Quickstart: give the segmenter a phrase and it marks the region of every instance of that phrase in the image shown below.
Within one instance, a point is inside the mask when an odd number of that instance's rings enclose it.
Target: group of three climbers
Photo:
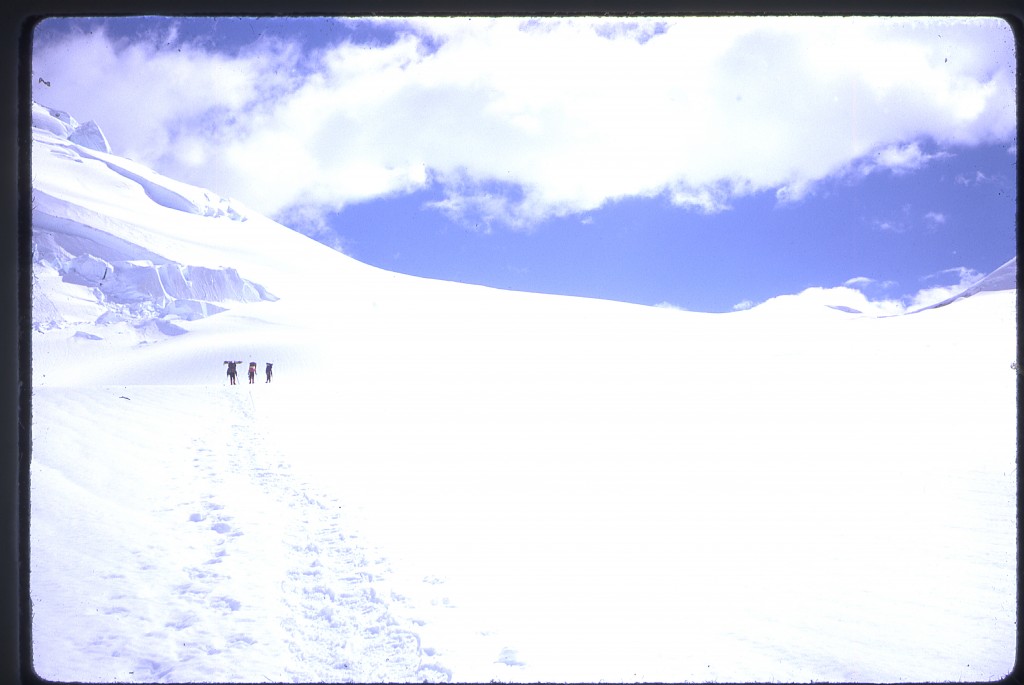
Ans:
[[[237,365],[242,364],[242,361],[224,361],[224,364],[227,365],[227,375],[231,385],[236,385],[237,369]],[[248,372],[249,384],[254,384],[257,371],[257,363],[253,361],[249,363]],[[272,368],[273,364],[268,362],[265,370],[267,383],[271,382],[272,378]]]

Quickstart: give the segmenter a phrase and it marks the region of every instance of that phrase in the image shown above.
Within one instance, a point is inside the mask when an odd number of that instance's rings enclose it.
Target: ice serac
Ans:
[[[72,131],[68,137],[69,140],[83,147],[106,153],[110,153],[111,149],[107,140],[101,129],[95,122],[89,121],[79,126]]]
[[[278,300],[264,286],[243,277],[236,268],[222,265],[187,264],[137,244],[134,237],[141,228],[131,220],[117,220],[120,231],[113,231],[112,219],[87,205],[110,189],[136,198],[145,197],[156,209],[178,211],[203,218],[244,221],[246,217],[229,202],[204,190],[166,179],[127,160],[112,156],[105,136],[95,123],[80,124],[65,112],[33,104],[33,124],[35,133],[33,156],[41,169],[49,164],[75,163],[75,171],[86,169],[95,189],[86,188],[79,200],[54,197],[47,187],[34,187],[32,230],[33,272],[36,280],[54,278],[71,287],[62,294],[89,306],[98,325],[129,322],[139,328],[176,336],[187,331],[172,321],[191,321],[223,312],[235,304]],[[64,325],[50,288],[37,288],[33,298],[37,311],[53,315],[39,317],[34,323],[40,330]]]
[[[118,259],[106,254],[99,256],[79,250],[86,242],[56,231],[41,230],[33,233],[34,268],[38,271],[48,268],[56,270],[64,283],[83,287],[82,298],[92,300],[119,316],[107,317],[103,321],[137,320],[140,324],[152,318],[194,320],[223,312],[233,303],[272,301],[279,299],[261,286],[241,277],[236,269],[229,267],[188,266],[167,260],[156,263],[149,259]],[[91,242],[96,251],[103,252],[101,243]],[[112,250],[112,255],[119,255],[119,250]]]
[[[79,146],[104,153],[110,153],[111,149],[107,140],[99,126],[95,122],[91,121],[80,124],[68,113],[33,103],[33,127],[42,128],[54,134],[67,139]]]

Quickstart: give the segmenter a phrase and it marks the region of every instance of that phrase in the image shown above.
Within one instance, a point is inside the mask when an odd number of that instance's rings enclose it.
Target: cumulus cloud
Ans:
[[[941,151],[934,153],[924,153],[917,141],[904,145],[892,145],[879,150],[873,155],[859,164],[858,171],[862,176],[884,169],[898,175],[921,169],[933,160],[948,157],[948,153]]]
[[[859,289],[843,285],[834,287],[810,287],[795,295],[784,295],[771,298],[757,306],[770,308],[782,312],[790,308],[794,311],[803,311],[807,306],[828,307],[873,316],[888,316],[906,313],[906,304],[899,298],[871,298]]]
[[[888,314],[896,314],[910,312],[935,304],[961,293],[982,279],[986,275],[966,267],[956,267],[939,272],[922,279],[923,283],[932,283],[914,292],[898,297],[871,297],[867,292],[863,294],[876,312],[884,312]],[[870,279],[857,278],[848,280],[845,285],[852,283],[863,292],[865,285],[876,285],[878,282]],[[887,282],[883,284],[887,289],[894,287],[895,283]]]
[[[996,184],[1006,182],[1000,175],[987,175],[978,169],[973,176],[965,174],[959,174],[955,177],[954,182],[963,186],[972,186],[986,184]]]
[[[38,46],[33,56],[33,73],[46,74],[51,87],[36,95],[41,102],[67,111],[78,120],[95,120],[109,137],[116,140],[115,152],[162,170],[180,169],[186,180],[222,153],[233,133],[247,132],[245,122],[257,117],[262,102],[288,93],[290,73],[299,57],[294,46],[267,40],[260,41],[238,55],[230,57],[177,41],[176,31],[146,36],[134,42],[114,41],[102,30],[86,33],[74,33],[57,43]]]
[[[312,208],[305,206],[292,206],[279,217],[291,228],[305,235],[319,239],[333,232],[324,215]]]
[[[476,18],[345,20],[371,30],[386,26],[388,38],[371,44],[346,42],[305,54],[299,41],[260,39],[230,55],[170,34],[115,41],[102,31],[65,35],[35,46],[32,69],[50,82],[43,103],[100,124],[115,151],[166,173],[235,197],[271,216],[298,207],[324,212],[372,199],[438,186],[445,199],[431,206],[457,220],[526,229],[550,217],[584,213],[621,198],[662,196],[678,206],[701,212],[726,212],[736,198],[763,191],[774,192],[780,202],[800,201],[821,181],[850,171],[910,173],[943,152],[925,152],[924,142],[941,147],[1013,140],[1016,125],[1013,37],[1006,23],[985,19],[783,18],[522,19]]]

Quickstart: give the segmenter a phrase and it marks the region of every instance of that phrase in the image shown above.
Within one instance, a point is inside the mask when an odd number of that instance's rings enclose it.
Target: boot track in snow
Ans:
[[[39,433],[33,477],[42,484],[33,505],[34,535],[46,536],[73,520],[79,529],[74,549],[62,553],[83,553],[96,561],[78,572],[88,579],[82,587],[34,586],[34,631],[61,652],[75,654],[75,662],[61,667],[83,672],[83,680],[153,682],[220,682],[264,680],[272,682],[450,682],[452,673],[424,651],[404,597],[392,589],[388,560],[374,555],[351,534],[343,505],[291,474],[287,458],[259,429],[251,390],[243,395],[238,387],[147,386],[108,390],[35,392],[37,403],[64,411],[70,420]],[[155,477],[164,481],[163,499],[123,499],[114,514],[62,510],[59,489],[82,479],[84,472],[97,479]],[[88,414],[93,422],[109,423],[122,437],[115,454],[61,455],[77,431],[73,417]],[[106,540],[88,519],[117,515],[123,534]],[[60,605],[81,604],[76,622],[64,621]],[[59,556],[34,558],[33,571],[61,562]],[[36,654],[44,665],[50,662],[49,654]]]

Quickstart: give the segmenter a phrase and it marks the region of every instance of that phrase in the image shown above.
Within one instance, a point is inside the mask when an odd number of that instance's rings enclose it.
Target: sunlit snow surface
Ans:
[[[1016,633],[1016,294],[1003,269],[995,291],[982,288],[939,309],[876,319],[796,296],[733,314],[702,314],[582,299],[516,293],[401,276],[361,264],[210,193],[171,181],[107,153],[78,146],[39,107],[33,159],[37,250],[33,273],[31,539],[34,664],[43,678],[70,681],[819,681],[997,680],[1014,668]],[[219,287],[172,291],[158,277],[170,264],[190,267],[180,274],[217,274]],[[136,300],[107,293],[100,262],[139,276]],[[257,361],[257,382],[228,385],[224,360]],[[265,383],[264,363],[274,362],[274,382]]]

